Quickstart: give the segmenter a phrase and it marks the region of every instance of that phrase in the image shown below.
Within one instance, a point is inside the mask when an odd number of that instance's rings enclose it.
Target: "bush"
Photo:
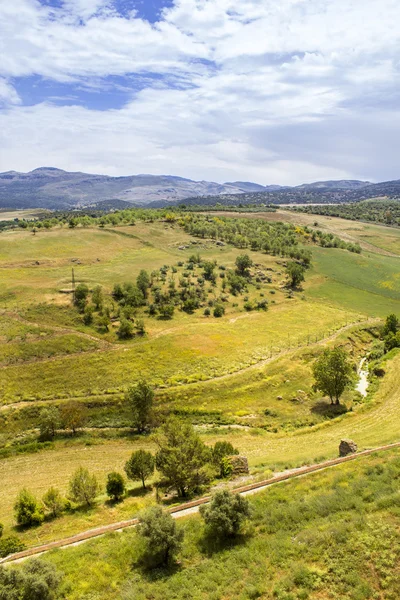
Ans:
[[[146,488],[145,481],[149,477],[154,473],[155,463],[155,459],[151,453],[141,449],[132,453],[130,458],[125,465],[125,471],[129,479],[136,481],[141,479],[144,490]]]
[[[12,554],[22,551],[25,547],[24,543],[22,543],[18,537],[13,535],[7,537],[3,537],[0,541],[0,558],[3,558]],[[1,583],[0,585],[0,598],[2,598],[1,593]],[[1,577],[0,581],[1,582]]]
[[[149,509],[139,517],[139,524],[137,528],[138,535],[142,538],[144,545],[142,559],[145,565],[149,567],[167,566],[175,560],[177,554],[181,548],[184,532],[177,529],[176,522],[170,514],[165,512],[158,506],[154,506]]]
[[[61,582],[61,576],[53,565],[38,559],[32,559],[24,564],[18,569],[11,569],[0,567],[0,597],[5,600],[53,600],[58,597],[58,589]]]
[[[212,535],[220,538],[224,538],[236,536],[239,532],[244,520],[250,516],[250,506],[248,500],[238,494],[234,494],[226,490],[220,490],[215,493],[211,502],[209,505],[202,505],[200,508],[200,513],[204,520],[209,531]]]
[[[119,339],[129,339],[133,337],[134,332],[132,323],[126,319],[122,318],[124,319],[121,319],[119,327],[117,331],[117,335]]]
[[[60,416],[59,409],[54,406],[50,406],[50,407],[42,409],[40,413],[40,421],[39,425],[40,433],[40,439],[49,441],[55,437],[57,428],[60,426]]]
[[[204,315],[206,316],[210,316],[210,309],[208,308],[207,307],[204,311]]]
[[[70,481],[69,486],[70,499],[79,504],[85,504],[88,506],[92,505],[99,491],[99,485],[95,475],[91,475],[87,469],[83,467],[79,467],[75,472]]]
[[[222,441],[217,441],[212,450],[212,460],[213,464],[219,468],[221,477],[225,477],[231,473],[227,473],[227,469],[225,465],[225,461],[223,459],[228,456],[237,455],[240,453],[230,442]]]
[[[214,309],[213,314],[215,318],[218,318],[222,317],[225,313],[225,309],[222,304],[217,304]]]
[[[123,476],[117,472],[112,472],[108,474],[107,479],[106,490],[107,494],[112,500],[116,501],[120,500],[123,496],[125,492],[125,484]]]
[[[24,488],[19,494],[14,506],[15,517],[18,525],[28,527],[41,524],[44,519],[43,511],[33,494]]]
[[[43,497],[42,500],[45,507],[49,512],[51,516],[55,518],[59,516],[62,512],[65,506],[65,502],[59,490],[53,487],[50,487]]]

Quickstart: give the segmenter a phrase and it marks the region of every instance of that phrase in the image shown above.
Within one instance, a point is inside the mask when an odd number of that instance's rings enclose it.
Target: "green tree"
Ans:
[[[88,506],[92,506],[99,491],[99,485],[96,477],[94,474],[90,474],[88,470],[83,467],[79,467],[73,475],[69,483],[69,495],[72,500],[78,504],[85,504]]]
[[[216,262],[214,261],[206,261],[202,262],[204,278],[205,280],[215,282],[216,278],[215,272],[214,271],[216,266]]]
[[[181,421],[174,417],[170,417],[154,436],[154,440],[158,447],[158,451],[156,455],[156,467],[164,476],[167,484],[175,488],[180,496],[184,497],[201,483],[203,474],[203,468],[211,458],[210,451],[195,432],[192,425]]]
[[[3,600],[55,600],[58,596],[58,591],[62,578],[53,565],[40,559],[32,558],[17,569],[11,569],[0,566],[0,598]]]
[[[0,538],[1,538],[3,534],[4,526],[1,522],[0,524]]]
[[[239,451],[229,442],[225,441],[217,441],[212,450],[212,462],[219,468],[221,477],[225,477],[225,471],[223,459],[228,456],[238,455]]]
[[[305,270],[303,266],[293,261],[294,262],[289,262],[286,268],[286,272],[288,277],[289,283],[290,288],[296,288],[304,281],[305,277]]]
[[[153,506],[140,515],[137,530],[138,535],[141,537],[144,543],[142,558],[145,564],[149,567],[167,566],[173,562],[181,548],[184,534],[183,530],[178,529],[176,522],[170,514],[165,512],[158,506]]]
[[[104,299],[103,294],[102,287],[98,285],[99,286],[95,286],[92,292],[92,301],[96,309],[96,310],[100,310],[102,307]]]
[[[55,518],[59,516],[62,512],[65,506],[65,502],[59,490],[54,487],[50,487],[48,491],[43,495],[42,501],[45,507],[49,512],[51,516]]]
[[[76,401],[70,401],[60,406],[60,416],[62,425],[66,429],[70,429],[75,436],[78,429],[84,426],[87,419],[88,412],[85,406],[80,403]]]
[[[112,472],[108,474],[107,479],[106,490],[107,494],[112,500],[117,501],[123,497],[125,493],[125,482],[123,477],[120,473],[116,472]]]
[[[225,309],[223,305],[221,304],[216,304],[213,311],[213,314],[215,318],[219,318],[223,316],[225,312]]]
[[[144,490],[146,487],[145,480],[154,473],[155,465],[155,460],[152,454],[144,450],[141,449],[133,452],[130,458],[125,465],[124,469],[129,479],[134,481],[141,480]]]
[[[149,427],[151,419],[154,400],[154,392],[152,388],[145,380],[141,380],[136,385],[129,388],[126,393],[125,398],[129,404],[131,409],[133,420],[133,425],[140,434]]]
[[[40,438],[43,440],[50,440],[54,438],[56,434],[57,429],[60,425],[60,412],[58,408],[54,406],[50,406],[42,409],[40,413],[40,420],[39,424],[40,434]]]
[[[32,493],[25,488],[20,491],[20,492],[14,505],[14,511],[16,520],[18,525],[28,527],[41,524],[43,522],[44,518],[43,510]]]
[[[129,339],[133,337],[134,333],[133,324],[129,321],[127,319],[121,318],[119,327],[117,331],[117,335],[119,339]]]
[[[159,312],[161,317],[166,320],[172,319],[174,312],[175,308],[173,304],[171,303],[164,303],[159,306]]]
[[[239,494],[234,494],[226,490],[220,490],[215,493],[210,504],[200,506],[200,513],[204,520],[209,531],[212,535],[222,539],[236,536],[239,533],[245,519],[251,516],[250,506],[248,500]]]
[[[314,388],[320,391],[325,395],[329,396],[332,404],[340,404],[340,398],[346,388],[350,386],[354,380],[354,372],[348,354],[343,348],[336,347],[333,349],[326,349],[322,354],[315,362],[313,366],[313,373],[315,380]]]
[[[245,254],[241,255],[239,255],[236,259],[235,263],[237,272],[239,276],[248,277],[249,275],[249,269],[253,266],[253,262],[249,255]]]
[[[11,536],[2,537],[0,540],[0,558],[3,558],[9,555],[20,551],[25,549],[25,545],[21,541],[16,535],[9,535]],[[1,578],[0,581],[0,598],[2,598],[1,595]]]
[[[137,288],[140,290],[143,295],[144,298],[147,298],[148,294],[148,290],[150,286],[150,279],[149,275],[146,270],[142,269],[139,274],[136,281]]]
[[[74,296],[74,302],[77,307],[83,312],[86,304],[87,298],[89,294],[89,289],[87,285],[83,283],[81,283],[76,286]]]
[[[395,335],[399,329],[400,326],[399,321],[395,314],[391,314],[387,316],[384,327],[383,333],[384,337],[391,333]]]
[[[84,309],[83,321],[86,326],[88,326],[92,324],[93,322],[93,314],[94,310],[92,305],[86,305]]]

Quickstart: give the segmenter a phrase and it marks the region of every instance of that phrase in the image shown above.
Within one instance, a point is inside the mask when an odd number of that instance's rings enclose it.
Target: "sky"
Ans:
[[[43,166],[117,176],[144,173],[177,175],[197,180],[228,181],[252,181],[263,184],[293,185],[325,179],[358,179],[374,181],[400,179],[400,0],[0,0],[0,171],[14,170],[25,172]]]

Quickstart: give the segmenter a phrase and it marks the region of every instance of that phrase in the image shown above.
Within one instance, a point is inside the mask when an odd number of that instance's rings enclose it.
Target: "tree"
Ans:
[[[41,410],[40,415],[40,421],[39,425],[40,433],[40,438],[43,440],[50,440],[55,437],[57,428],[60,426],[60,413],[58,408],[54,406],[50,406]]]
[[[215,318],[219,318],[223,316],[225,312],[225,309],[223,305],[221,304],[216,304],[214,308],[213,314]]]
[[[70,401],[62,405],[60,410],[61,422],[64,428],[72,430],[72,432],[75,436],[77,430],[82,427],[85,423],[87,418],[87,410],[85,406],[78,402],[74,401]]]
[[[395,314],[391,314],[387,316],[384,327],[383,335],[386,336],[390,333],[396,335],[397,331],[399,330],[400,324],[398,319]]]
[[[119,339],[129,339],[133,337],[134,332],[132,323],[126,319],[121,318],[119,327],[117,331],[117,335]]]
[[[3,600],[55,600],[58,596],[57,592],[62,578],[53,565],[39,559],[33,558],[25,563],[18,569],[11,569],[0,566],[0,598]]]
[[[171,303],[164,303],[159,306],[159,312],[161,317],[166,320],[172,319],[174,312],[175,308],[173,304]]]
[[[174,417],[170,417],[154,436],[154,440],[158,447],[158,451],[156,455],[156,468],[164,475],[167,484],[175,488],[180,496],[187,496],[188,493],[196,488],[202,482],[202,469],[210,459],[211,455],[210,451],[195,432],[192,425],[181,421]]]
[[[152,388],[145,380],[141,380],[136,385],[129,388],[126,393],[125,398],[130,405],[133,418],[133,425],[137,428],[137,432],[141,433],[146,430],[150,423],[154,399],[154,392]]]
[[[248,277],[249,275],[249,269],[253,266],[253,262],[249,255],[245,254],[241,255],[239,255],[236,259],[235,263],[237,272],[240,276]]]
[[[64,508],[65,503],[59,490],[54,487],[50,487],[43,497],[42,500],[45,507],[54,518],[58,517],[62,512]]]
[[[146,486],[144,481],[154,473],[155,464],[155,460],[152,454],[144,450],[140,449],[140,450],[133,452],[130,458],[125,465],[125,471],[129,479],[134,480],[141,480],[144,490]]]
[[[107,479],[106,490],[107,494],[112,500],[117,501],[121,499],[124,495],[125,491],[125,482],[123,477],[120,473],[116,472],[112,472],[108,474]]]
[[[139,274],[136,281],[137,287],[142,293],[144,298],[147,298],[148,292],[148,290],[150,286],[150,278],[147,272],[147,271],[142,269]]]
[[[103,297],[102,287],[98,285],[93,289],[92,294],[92,301],[96,309],[96,310],[100,310],[102,306],[104,298]]]
[[[0,524],[0,538],[1,538],[3,534],[4,526],[1,522]]]
[[[82,313],[85,307],[87,298],[89,293],[89,289],[87,285],[83,283],[81,283],[76,286],[74,296],[74,303]]]
[[[69,483],[69,494],[71,499],[78,504],[85,504],[88,506],[92,505],[99,491],[99,485],[96,477],[94,474],[90,474],[88,470],[83,467],[79,467],[75,472]]]
[[[229,442],[225,441],[217,441],[212,450],[212,462],[219,468],[221,477],[226,476],[225,471],[225,467],[223,459],[228,456],[238,455],[239,451]]]
[[[289,262],[286,268],[286,272],[289,279],[289,286],[292,288],[297,288],[300,284],[300,283],[304,281],[305,277],[305,270],[303,266],[293,261],[294,262]]]
[[[354,374],[351,362],[349,360],[348,353],[342,348],[336,346],[333,350],[327,348],[315,362],[313,366],[313,373],[315,380],[315,389],[319,390],[324,394],[330,396],[331,404],[340,404],[340,398],[345,389],[351,385],[354,379]]]
[[[247,499],[238,494],[234,494],[226,490],[220,490],[215,493],[210,504],[200,506],[200,513],[204,520],[211,534],[220,538],[234,537],[238,534],[243,523],[251,514],[249,503]]]
[[[83,321],[86,326],[88,326],[92,324],[93,322],[93,313],[94,311],[93,306],[89,305],[86,305],[84,309]]]
[[[33,494],[25,488],[20,491],[20,492],[14,505],[14,511],[16,520],[18,525],[28,527],[41,524],[44,519],[43,511]]]
[[[214,271],[216,265],[215,261],[204,261],[202,265],[203,267],[204,280],[215,282],[216,278]]]
[[[139,516],[139,523],[137,527],[137,533],[143,539],[144,543],[143,559],[146,565],[150,567],[167,566],[173,562],[181,547],[184,534],[183,530],[178,530],[176,522],[170,514],[165,512],[158,506],[153,506]]]

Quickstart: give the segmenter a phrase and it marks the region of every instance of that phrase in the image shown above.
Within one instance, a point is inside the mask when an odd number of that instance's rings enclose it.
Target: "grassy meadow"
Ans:
[[[198,515],[179,520],[178,527],[184,530],[184,542],[179,564],[169,570],[143,571],[138,563],[139,545],[134,530],[112,534],[77,547],[53,551],[46,557],[65,574],[64,591],[69,600],[117,599],[130,600],[162,600],[166,598],[206,600],[248,600],[256,598],[287,600],[327,599],[356,600],[379,599],[396,600],[400,595],[399,578],[400,540],[399,535],[399,494],[397,482],[400,475],[400,460],[397,452],[379,454],[302,478],[277,485],[250,498],[253,512],[251,521],[236,542],[219,545],[205,535],[204,527]]]
[[[14,526],[12,507],[18,491],[25,485],[39,497],[53,484],[65,494],[71,474],[80,464],[95,472],[104,487],[106,474],[113,469],[120,471],[133,449],[153,447],[149,436],[134,436],[130,429],[130,413],[123,400],[126,387],[144,377],[156,387],[156,407],[163,413],[173,412],[192,422],[207,443],[228,439],[248,458],[253,477],[335,456],[341,437],[355,438],[360,449],[398,440],[400,354],[393,351],[386,356],[384,379],[375,380],[365,402],[351,389],[344,396],[347,414],[333,414],[313,387],[311,363],[326,345],[345,344],[357,364],[374,342],[375,319],[400,310],[400,258],[365,249],[361,255],[334,248],[312,247],[312,266],[301,289],[289,295],[285,287],[285,260],[257,251],[245,250],[262,271],[270,273],[270,281],[250,285],[246,294],[251,303],[266,297],[268,311],[245,311],[243,296],[229,295],[223,318],[206,317],[201,309],[190,315],[177,309],[171,321],[145,315],[146,334],[126,341],[118,340],[114,322],[107,333],[92,325],[84,325],[81,314],[72,306],[70,293],[72,268],[77,282],[101,286],[109,296],[114,284],[135,280],[140,270],[155,271],[166,265],[177,268],[176,278],[181,277],[179,263],[186,263],[193,252],[199,252],[202,257],[232,270],[238,255],[245,252],[227,243],[220,247],[214,240],[193,238],[175,224],[138,222],[135,226],[41,230],[36,233],[21,230],[3,231],[0,235],[0,480],[8,483],[0,491],[0,520],[9,534]],[[94,509],[66,513],[59,519],[19,533],[27,545],[34,545],[99,525],[134,516],[143,506],[155,501],[154,492],[143,495],[139,486],[132,485],[128,499],[119,505],[107,505],[104,490]],[[46,448],[35,447],[40,409],[48,404],[60,405],[72,398],[86,406],[89,413],[85,430],[75,437],[63,432]],[[357,224],[328,218],[330,229],[340,236],[344,224],[357,230],[352,240],[363,242]],[[312,216],[279,211],[267,218],[307,219]],[[390,241],[392,254],[396,252],[396,241]],[[193,277],[200,275],[196,266]]]

